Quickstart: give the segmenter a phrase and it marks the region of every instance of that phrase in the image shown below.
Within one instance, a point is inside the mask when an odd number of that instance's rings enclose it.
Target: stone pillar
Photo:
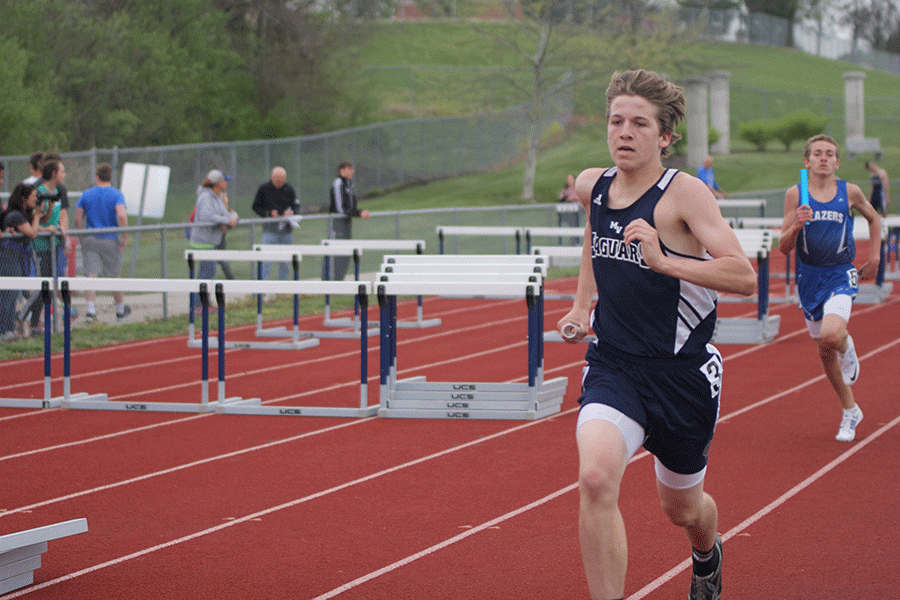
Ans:
[[[851,138],[861,138],[865,137],[864,86],[863,81],[866,75],[864,72],[853,71],[843,73],[845,84],[845,140]]]
[[[710,114],[711,126],[719,133],[719,139],[711,148],[712,153],[726,155],[730,154],[730,72],[724,71],[710,72]]]
[[[709,113],[708,109],[709,97],[709,79],[697,77],[686,80],[685,85],[686,111],[687,153],[687,168],[693,174],[701,166],[709,152],[708,134],[709,122]]]

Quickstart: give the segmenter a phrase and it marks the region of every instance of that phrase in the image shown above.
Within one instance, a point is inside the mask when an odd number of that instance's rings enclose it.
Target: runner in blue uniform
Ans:
[[[654,73],[638,70],[614,74],[607,90],[607,143],[615,167],[586,169],[576,180],[577,193],[588,214],[577,293],[572,310],[557,323],[562,334],[570,324],[578,327],[572,344],[593,330],[598,339],[588,347],[576,439],[579,453],[580,543],[588,585],[593,600],[610,600],[624,597],[627,551],[624,523],[618,505],[620,486],[627,463],[641,445],[656,456],[657,488],[664,512],[675,525],[683,527],[693,547],[694,571],[690,594],[691,600],[715,600],[721,593],[722,544],[717,534],[718,513],[714,500],[704,489],[707,455],[718,414],[722,367],[721,356],[709,343],[716,317],[716,290],[749,295],[755,290],[755,273],[706,184],[687,173],[663,167],[661,160],[676,136],[673,129],[686,112],[683,90]],[[591,299],[596,288],[599,301],[591,312]]]
[[[796,247],[799,297],[811,337],[815,339],[824,370],[843,407],[842,419],[836,439],[845,442],[854,441],[856,427],[864,416],[850,388],[859,376],[859,364],[852,339],[847,330],[853,300],[858,290],[858,278],[876,277],[880,260],[881,218],[858,186],[836,178],[835,173],[840,164],[838,144],[832,137],[822,134],[808,139],[804,151],[804,165],[808,170],[809,205],[801,204],[799,186],[792,186],[786,193],[782,232],[779,243],[780,250],[786,254]],[[859,211],[868,222],[871,243],[868,261],[858,270],[852,264],[855,254],[852,210]]]

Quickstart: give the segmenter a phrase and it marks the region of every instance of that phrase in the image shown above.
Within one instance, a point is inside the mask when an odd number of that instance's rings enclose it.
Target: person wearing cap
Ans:
[[[238,215],[229,209],[224,199],[227,183],[232,179],[219,170],[210,170],[205,180],[198,190],[198,196],[195,208],[195,223],[190,236],[190,246],[195,249],[213,249],[221,243],[223,235],[226,231],[235,227]],[[200,261],[197,275],[198,279],[211,279],[215,277],[216,267],[216,261]]]

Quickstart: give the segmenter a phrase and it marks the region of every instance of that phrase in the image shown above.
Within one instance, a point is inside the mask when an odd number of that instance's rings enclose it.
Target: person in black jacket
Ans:
[[[337,168],[338,177],[333,181],[330,191],[330,212],[335,215],[330,219],[329,232],[329,239],[352,239],[352,217],[358,217],[367,219],[371,216],[368,210],[359,210],[357,206],[357,197],[353,186],[354,166],[350,161],[342,161]],[[322,279],[343,280],[348,269],[349,263],[349,257],[326,257],[323,263]],[[333,262],[333,268],[329,267]]]
[[[260,186],[256,194],[252,208],[257,215],[264,218],[275,218],[296,215],[300,209],[298,197],[290,184],[286,182],[286,170],[282,167],[275,167],[272,172],[270,180]],[[263,224],[262,244],[282,244],[289,245],[293,244],[293,230],[290,223],[283,220],[275,222]],[[287,280],[291,278],[289,262],[280,262],[279,267],[279,280]],[[268,280],[271,270],[271,263],[264,263],[262,269],[262,280]]]

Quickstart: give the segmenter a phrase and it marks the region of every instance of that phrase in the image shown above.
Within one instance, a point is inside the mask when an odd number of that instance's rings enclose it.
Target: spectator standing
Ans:
[[[0,215],[0,233],[20,233],[24,237],[7,237],[0,240],[0,276],[21,277],[27,274],[26,264],[31,260],[30,242],[36,236],[41,213],[37,208],[37,193],[33,185],[20,183],[13,190],[7,207]],[[15,306],[18,290],[0,290],[0,341],[12,341],[24,335],[24,331],[16,331]]]
[[[218,261],[224,275],[227,279],[231,280],[235,279],[229,262],[225,261]],[[236,221],[240,219],[235,211],[230,209],[229,200],[226,192],[222,191],[221,197],[225,205],[229,210],[230,214],[234,217]],[[227,250],[227,244],[226,240],[227,232],[223,232],[221,242],[215,246],[215,250]]]
[[[198,190],[198,196],[195,208],[195,225],[192,229],[190,240],[190,247],[197,249],[213,249],[221,243],[223,234],[236,226],[237,220],[236,213],[231,213],[222,196],[227,191],[227,182],[232,179],[219,170],[211,170]],[[216,261],[200,261],[197,275],[198,279],[211,279],[215,277]]]
[[[107,229],[128,226],[128,220],[124,195],[111,184],[112,176],[112,168],[107,162],[97,166],[95,186],[83,192],[76,205],[76,229]],[[127,244],[127,232],[104,231],[84,236],[81,242],[84,274],[88,277],[97,277],[102,273],[105,277],[114,278],[120,277],[122,265],[122,252]],[[85,291],[86,320],[92,322],[96,320],[95,291]],[[124,303],[124,293],[114,292],[117,319],[123,319],[131,313],[131,308]]]
[[[719,184],[717,183],[713,169],[713,159],[711,156],[707,156],[704,161],[703,165],[698,170],[697,177],[703,181],[716,198],[720,199],[725,197],[726,195],[720,188]]]
[[[42,180],[36,184],[37,196],[37,203],[42,214],[37,233],[48,232],[53,236],[38,236],[32,243],[38,262],[38,274],[43,277],[64,276],[67,263],[67,255],[71,247],[71,242],[67,234],[68,226],[67,211],[68,205],[67,194],[64,185],[66,174],[63,163],[53,158],[47,159],[46,154],[42,169]],[[41,306],[40,292],[35,291],[30,294],[24,310],[25,315],[30,315],[29,322],[32,330],[40,330]],[[53,269],[54,249],[55,247],[56,274]]]
[[[330,189],[330,212],[335,215],[329,221],[329,239],[352,239],[352,218],[356,217],[367,219],[371,216],[369,210],[359,210],[353,180],[355,170],[351,161],[342,161],[337,168],[337,175]],[[323,263],[322,279],[344,280],[349,266],[349,257],[326,257]],[[334,269],[328,269],[332,261],[334,265]]]
[[[42,167],[44,160],[44,154],[38,151],[32,153],[29,157],[29,168],[32,174],[21,183],[32,185],[37,185],[42,179]]]
[[[869,199],[873,207],[882,217],[886,216],[886,211],[890,201],[890,188],[889,179],[885,169],[881,168],[872,161],[866,161],[865,168],[870,172],[872,188]]]
[[[258,188],[252,208],[255,213],[263,218],[275,218],[296,215],[299,211],[299,201],[294,189],[287,181],[286,170],[280,166],[273,169],[269,180]],[[286,221],[263,224],[262,244],[280,244],[289,245],[293,243],[293,226]],[[286,262],[279,262],[279,280],[286,280],[290,278],[290,265]],[[267,281],[271,272],[271,262],[262,264],[262,279]]]
[[[557,201],[561,204],[566,204],[577,207],[579,211],[561,213],[559,220],[561,226],[576,227],[580,226],[580,211],[582,210],[579,202],[575,185],[575,174],[568,174],[566,177],[565,186],[561,190]],[[577,245],[581,243],[581,238],[572,238],[572,245]]]

